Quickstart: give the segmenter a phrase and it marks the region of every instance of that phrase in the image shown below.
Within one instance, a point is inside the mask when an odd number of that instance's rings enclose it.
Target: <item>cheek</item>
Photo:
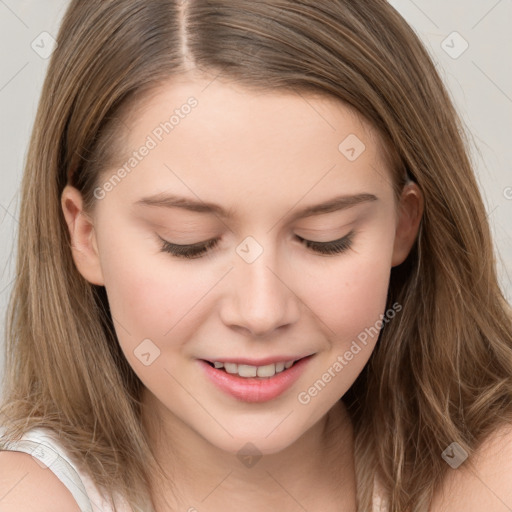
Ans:
[[[106,289],[115,327],[121,344],[135,345],[146,338],[153,339],[160,344],[162,340],[179,339],[176,333],[181,332],[185,338],[184,330],[199,309],[193,307],[215,282],[212,275],[206,275],[202,272],[184,272],[182,264],[172,264],[167,254],[158,252],[158,245],[145,240],[140,240],[137,249],[119,234],[112,233],[108,240],[108,249],[102,253],[102,267]]]
[[[313,419],[319,417],[346,393],[366,365],[377,342],[382,324],[382,317],[387,315],[385,310],[389,284],[390,264],[386,252],[372,251],[368,252],[362,251],[360,255],[354,255],[343,262],[339,261],[334,269],[317,274],[315,292],[312,301],[314,314],[322,320],[321,324],[328,344],[318,363],[306,377],[303,386],[296,397],[301,409]],[[391,315],[395,316],[395,310],[390,308]]]
[[[326,333],[328,338],[338,343],[353,339],[366,329],[375,325],[385,311],[389,284],[391,264],[392,238],[384,236],[382,232],[373,238],[369,234],[366,240],[361,237],[358,246],[352,250],[342,255],[333,263],[309,276],[308,288],[312,291],[311,300],[315,312],[330,329]]]

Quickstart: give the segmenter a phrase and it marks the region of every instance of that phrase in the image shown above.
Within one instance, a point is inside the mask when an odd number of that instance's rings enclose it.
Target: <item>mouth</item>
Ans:
[[[241,401],[248,402],[265,402],[276,398],[292,387],[306,369],[309,361],[313,358],[314,354],[308,356],[273,362],[263,361],[267,364],[253,365],[247,364],[247,360],[242,362],[226,361],[211,361],[202,359],[198,360],[210,382],[222,391]]]
[[[204,360],[207,364],[216,369],[232,375],[237,375],[243,378],[270,378],[291,368],[295,364],[305,358],[298,358],[300,359],[282,361],[259,366],[239,363],[231,362],[212,361]]]

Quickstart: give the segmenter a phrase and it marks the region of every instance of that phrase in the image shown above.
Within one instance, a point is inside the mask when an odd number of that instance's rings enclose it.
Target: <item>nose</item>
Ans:
[[[237,260],[234,269],[230,274],[228,295],[221,309],[221,316],[224,324],[233,329],[245,331],[253,337],[261,337],[270,336],[276,330],[295,323],[299,318],[301,301],[293,289],[293,279],[297,280],[286,261],[278,263],[271,250],[265,250],[254,262],[250,263],[242,259]]]

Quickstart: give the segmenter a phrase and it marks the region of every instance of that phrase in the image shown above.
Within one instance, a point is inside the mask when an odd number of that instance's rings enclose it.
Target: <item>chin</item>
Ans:
[[[287,448],[300,438],[304,432],[287,429],[281,429],[273,431],[268,428],[268,422],[263,425],[259,425],[253,422],[252,429],[246,429],[242,432],[235,429],[229,429],[231,436],[227,434],[217,437],[212,438],[211,435],[203,436],[206,441],[223,451],[237,456],[250,455],[267,455],[276,454]],[[275,421],[276,427],[280,421]]]

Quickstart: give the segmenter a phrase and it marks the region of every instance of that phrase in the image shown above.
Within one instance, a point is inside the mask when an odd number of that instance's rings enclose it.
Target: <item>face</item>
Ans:
[[[130,127],[128,151],[120,161],[125,170],[111,169],[101,177],[96,194],[96,208],[91,216],[76,215],[82,205],[76,190],[66,186],[61,201],[75,245],[73,256],[80,272],[91,282],[105,286],[118,339],[127,360],[146,387],[156,414],[186,426],[216,447],[234,453],[250,441],[263,453],[274,453],[290,445],[327,414],[355,381],[375,347],[385,310],[391,267],[403,262],[415,238],[419,216],[416,189],[409,187],[400,207],[394,200],[390,170],[386,168],[377,136],[350,109],[334,99],[288,93],[255,93],[220,80],[171,82],[143,104],[126,124]],[[392,316],[400,316],[398,305]]]

